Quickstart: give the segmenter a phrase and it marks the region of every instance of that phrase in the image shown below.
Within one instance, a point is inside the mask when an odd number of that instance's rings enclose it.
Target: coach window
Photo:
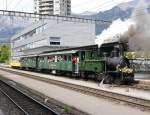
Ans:
[[[93,50],[90,54],[91,60],[94,56],[94,53]]]
[[[68,55],[68,61],[71,61],[71,55]]]
[[[81,54],[81,60],[85,60],[85,51],[82,51]]]
[[[45,61],[44,60],[44,57],[41,57],[41,62]]]
[[[51,57],[47,56],[47,61],[50,62],[50,58]]]
[[[60,54],[57,58],[57,62],[63,61],[62,60],[62,56]]]
[[[54,57],[56,56],[52,56],[52,61],[55,62],[55,58],[58,56]]]
[[[42,62],[44,62],[44,57],[42,57]]]
[[[63,57],[64,62],[65,61],[67,61],[67,56],[65,54]]]
[[[51,62],[55,61],[54,60],[53,56],[49,56],[49,61]]]
[[[35,56],[33,59],[34,63],[36,60]]]
[[[47,57],[45,55],[44,60],[45,61],[47,61]]]

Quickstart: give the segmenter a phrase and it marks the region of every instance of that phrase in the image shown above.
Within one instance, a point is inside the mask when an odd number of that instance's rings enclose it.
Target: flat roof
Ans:
[[[44,56],[53,55],[58,55],[69,54],[73,54],[77,52],[79,50],[71,50],[69,51],[65,51],[55,52],[43,54],[38,55],[40,56]]]
[[[44,53],[58,52],[72,50],[83,50],[94,49],[98,48],[98,45],[89,45],[87,46],[81,46],[69,48],[66,48],[55,50],[43,52]]]

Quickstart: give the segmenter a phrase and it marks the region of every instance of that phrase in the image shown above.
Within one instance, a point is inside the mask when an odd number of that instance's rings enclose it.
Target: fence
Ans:
[[[133,64],[134,64],[135,68],[135,71],[138,72],[150,72],[150,59],[142,58],[138,58],[140,59],[133,59],[129,61]]]

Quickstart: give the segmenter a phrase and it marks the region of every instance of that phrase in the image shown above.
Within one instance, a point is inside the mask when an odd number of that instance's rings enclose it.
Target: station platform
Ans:
[[[124,95],[136,97],[148,100],[150,100],[150,92],[145,91],[141,89],[130,88],[127,86],[123,87],[112,85],[106,84],[102,84],[97,82],[87,81],[80,79],[79,80],[71,78],[61,76],[57,76],[53,75],[40,73],[28,71],[19,70],[10,68],[4,68],[6,69],[14,71],[18,71],[24,73],[33,75],[37,76],[41,78],[50,79],[54,80],[61,81],[68,83],[75,84],[75,85],[79,85],[92,88],[96,89],[103,90],[116,93],[122,94]],[[149,80],[138,80],[139,82],[143,82],[145,84],[149,84],[150,82]]]
[[[150,73],[135,73],[135,80],[139,82],[139,84],[150,85]]]
[[[87,95],[71,90],[67,89],[54,85],[37,80],[32,79],[30,78],[24,77],[17,75],[13,74],[0,70],[0,75],[14,81],[19,83],[25,86],[41,93],[47,96],[55,99],[61,102],[71,106],[89,114],[94,115],[129,115],[133,114],[138,115],[149,115],[149,112],[139,110],[139,109],[125,105],[121,103],[111,101],[104,99],[99,98],[92,96]],[[36,75],[50,79],[51,78],[55,79],[64,80],[68,82],[71,82],[89,86],[93,87],[98,88],[98,87],[97,83],[87,82],[79,80],[75,80],[67,78],[62,78],[51,75],[45,75],[37,73],[31,72],[28,73],[36,74]],[[23,72],[27,72],[27,73],[29,72],[25,71]]]
[[[135,79],[142,81],[142,80],[145,81],[149,81],[150,83],[150,73],[135,73]]]

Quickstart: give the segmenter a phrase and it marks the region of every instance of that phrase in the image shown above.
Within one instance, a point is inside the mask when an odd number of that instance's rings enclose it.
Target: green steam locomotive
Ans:
[[[31,69],[43,71],[48,71],[54,73],[52,74],[57,74],[62,75],[67,74],[72,75],[79,78],[88,79],[94,79],[98,81],[102,81],[103,79],[103,82],[109,84],[113,83],[118,84],[130,83],[134,81],[134,70],[128,59],[124,56],[124,53],[127,49],[127,43],[115,42],[114,43],[110,43],[102,44],[100,48],[98,45],[94,45],[81,47],[70,48],[61,50],[57,50],[48,52],[46,52],[36,55],[32,55],[21,57],[20,61],[22,69]]]

